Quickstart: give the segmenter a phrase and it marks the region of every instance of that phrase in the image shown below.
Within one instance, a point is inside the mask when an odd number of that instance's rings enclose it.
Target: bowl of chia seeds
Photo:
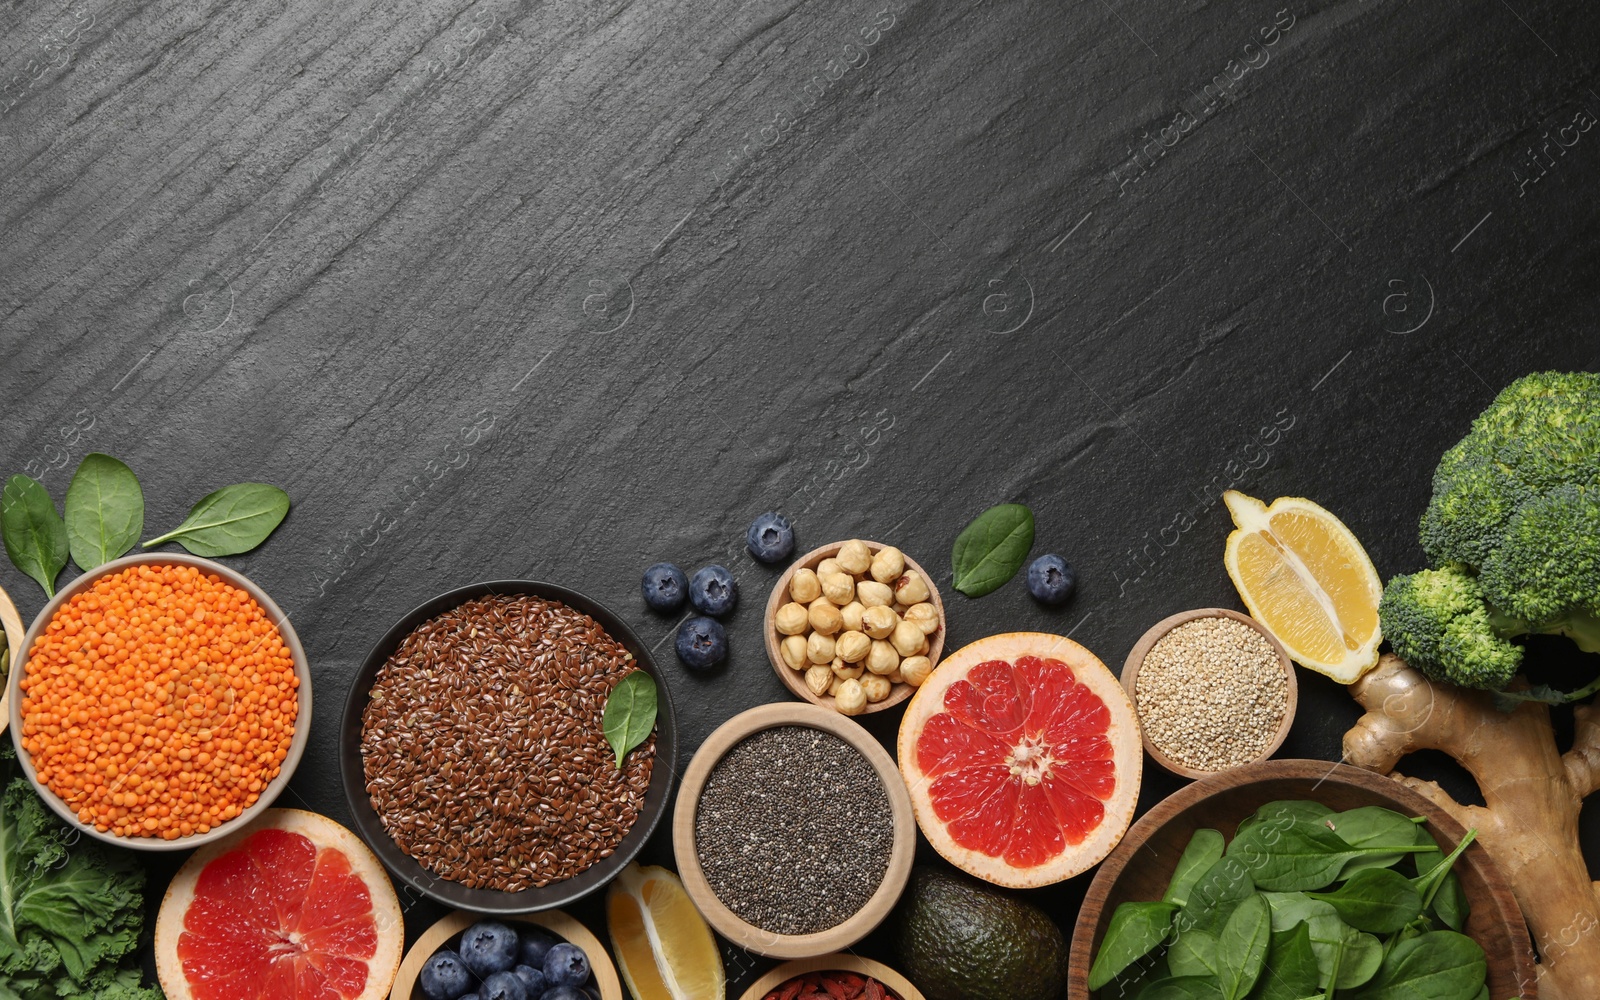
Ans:
[[[673,819],[673,849],[686,890],[713,929],[739,947],[775,958],[797,958],[845,949],[873,930],[895,905],[909,877],[916,843],[916,827],[909,795],[892,757],[865,729],[835,711],[806,703],[775,703],[751,709],[726,722],[706,739],[683,775]]]
[[[351,683],[340,734],[341,776],[354,827],[397,879],[422,894],[459,909],[488,914],[529,913],[568,905],[601,888],[639,853],[665,813],[676,769],[676,734],[671,698],[647,648],[624,621],[596,601],[547,582],[508,581],[470,585],[438,596],[403,616],[374,646]],[[620,679],[639,670],[656,680],[657,708],[654,732],[618,762],[601,724],[606,701]]]

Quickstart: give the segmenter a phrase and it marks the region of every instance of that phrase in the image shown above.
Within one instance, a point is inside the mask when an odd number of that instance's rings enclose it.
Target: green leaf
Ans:
[[[1254,894],[1256,889],[1245,866],[1236,860],[1224,857],[1209,867],[1196,883],[1185,906],[1174,918],[1174,928],[1179,937],[1191,930],[1200,930],[1214,935],[1219,933],[1233,910],[1240,902]]]
[[[1330,807],[1318,802],[1307,800],[1280,800],[1263,805],[1256,812],[1239,824],[1236,835],[1251,827],[1267,821],[1279,819],[1301,819],[1316,820],[1331,816],[1335,813]]]
[[[1308,893],[1308,897],[1328,902],[1346,923],[1357,929],[1377,934],[1388,934],[1396,932],[1419,916],[1423,908],[1422,898],[1410,879],[1390,868],[1373,868],[1359,871],[1332,893]]]
[[[619,771],[627,753],[644,742],[654,729],[657,715],[658,692],[654,680],[642,670],[636,670],[623,677],[613,689],[607,700],[602,717],[603,732],[615,753]]]
[[[1225,841],[1221,833],[1213,829],[1198,829],[1191,837],[1183,853],[1180,857],[1163,899],[1180,907],[1186,905],[1190,894],[1202,875],[1224,855]]]
[[[1325,914],[1338,915],[1330,904],[1312,898],[1304,892],[1263,892],[1262,896],[1268,902],[1272,917],[1272,928],[1274,932],[1288,931],[1300,923]]]
[[[222,488],[204,497],[192,508],[184,522],[175,529],[143,543],[144,549],[174,539],[192,554],[203,557],[229,556],[244,553],[260,545],[285,518],[290,508],[290,501],[286,492],[274,485],[258,483],[242,483]]]
[[[1204,930],[1190,929],[1178,935],[1167,952],[1167,960],[1174,977],[1216,976],[1221,970],[1218,953],[1219,939],[1217,935]]]
[[[1487,972],[1486,958],[1482,948],[1469,937],[1453,931],[1440,930],[1431,932],[1403,941],[1392,950],[1375,975],[1360,989],[1350,995],[1348,1000],[1456,1000],[1477,995],[1485,983]]]
[[[1097,990],[1166,940],[1171,928],[1173,914],[1178,907],[1168,902],[1124,902],[1116,908],[1089,974],[1088,985],[1090,990]]]
[[[1416,862],[1419,875],[1411,881],[1421,895],[1423,905],[1454,930],[1460,930],[1471,911],[1457,875],[1453,871],[1454,864],[1476,838],[1476,829],[1469,829],[1460,842],[1447,857],[1440,857],[1436,840],[1419,828],[1418,842],[1431,849],[1418,853]]]
[[[1227,848],[1226,857],[1238,860],[1247,870],[1257,887],[1273,891],[1303,891],[1323,888],[1335,882],[1348,861],[1356,857],[1397,852],[1406,853],[1422,850],[1413,843],[1414,834],[1408,834],[1406,843],[1354,847],[1344,841],[1320,820],[1280,818],[1258,823],[1239,833]]]
[[[1249,1000],[1305,1000],[1317,994],[1320,974],[1315,953],[1312,949],[1308,925],[1301,921],[1291,930],[1271,932],[1266,962],[1261,975],[1249,996]]]
[[[1412,843],[1415,839],[1416,824],[1411,818],[1392,810],[1375,806],[1365,806],[1334,814],[1326,818],[1332,829],[1344,842],[1356,847]],[[1362,856],[1349,860],[1341,874],[1341,878],[1349,878],[1359,871],[1368,868],[1389,868],[1404,858],[1404,852]]]
[[[136,544],[143,529],[144,500],[138,479],[127,465],[108,455],[91,452],[82,460],[68,488],[65,501],[65,521],[72,558],[81,570],[87,572],[126,553]]]
[[[38,582],[49,598],[55,595],[54,581],[67,562],[68,544],[66,527],[47,491],[38,481],[23,475],[13,475],[0,490],[0,528],[8,556],[18,569]]]
[[[1333,911],[1307,920],[1313,950],[1317,957],[1320,973],[1319,984],[1325,986],[1331,981],[1337,968],[1337,989],[1345,989],[1360,986],[1373,976],[1383,960],[1383,945],[1375,936],[1358,931],[1346,924]]]
[[[958,536],[953,546],[952,559],[954,588],[970,597],[981,597],[997,589],[1013,577],[1023,564],[1032,546],[1034,534],[1034,516],[1026,506],[1012,503],[994,506],[979,515]]]
[[[1217,959],[1220,967],[1218,972],[1224,1000],[1242,1000],[1253,987],[1263,968],[1270,940],[1271,919],[1268,904],[1258,893],[1240,903],[1230,916],[1218,940]]]
[[[1191,976],[1165,979],[1153,983],[1138,995],[1138,1000],[1217,1000],[1222,997],[1221,987],[1215,977],[1207,976]]]

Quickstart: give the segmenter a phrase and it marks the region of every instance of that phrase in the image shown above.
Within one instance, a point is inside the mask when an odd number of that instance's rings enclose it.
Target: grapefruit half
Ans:
[[[388,994],[400,962],[404,935],[400,905],[382,865],[352,832],[323,816],[295,809],[271,809],[238,833],[198,850],[178,872],[165,894],[155,929],[158,979],[169,1000],[378,1000]]]
[[[919,826],[934,848],[948,861],[972,875],[1002,886],[1030,889],[1078,875],[1106,857],[1130,825],[1138,798],[1143,759],[1141,736],[1133,707],[1116,677],[1086,648],[1062,636],[1016,631],[980,639],[944,658],[910,701],[899,730],[898,757]]]

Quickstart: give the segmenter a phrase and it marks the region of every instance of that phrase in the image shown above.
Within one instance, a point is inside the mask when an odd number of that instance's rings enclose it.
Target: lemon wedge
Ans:
[[[1354,534],[1333,514],[1308,499],[1282,496],[1269,505],[1231,489],[1222,495],[1236,527],[1226,540],[1225,567],[1252,616],[1273,634],[1297,663],[1348,685],[1376,665],[1382,638],[1377,610],[1383,587],[1373,564]]]
[[[634,1000],[725,1000],[726,980],[721,957],[710,929],[675,873],[659,866],[642,867],[633,862],[622,871],[609,888],[606,902],[608,926],[619,971]]]

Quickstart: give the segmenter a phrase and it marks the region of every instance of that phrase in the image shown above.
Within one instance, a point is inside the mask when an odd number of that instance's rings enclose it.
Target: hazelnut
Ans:
[[[894,584],[895,598],[897,603],[908,606],[928,601],[930,594],[928,586],[919,573],[913,572],[904,573]]]
[[[909,656],[917,654],[918,650],[926,644],[926,639],[921,630],[916,624],[906,621],[901,621],[894,628],[889,639],[898,654],[902,656]]]
[[[870,651],[872,640],[866,635],[859,631],[852,630],[841,633],[835,640],[835,651],[837,656],[849,663],[858,663],[866,658]]]
[[[890,642],[879,640],[875,640],[867,657],[866,664],[868,670],[877,675],[888,675],[900,665],[900,656]]]
[[[830,668],[826,665],[813,665],[806,670],[805,679],[808,689],[815,695],[820,697],[827,693],[835,678]]]
[[[821,595],[821,586],[816,572],[808,568],[801,568],[795,572],[791,579],[789,586],[790,596],[793,601],[802,604],[808,604]]]
[[[839,631],[842,625],[842,619],[839,609],[825,598],[819,598],[812,602],[808,610],[808,621],[813,630],[829,635],[833,634]]]
[[[855,595],[857,600],[867,608],[892,605],[895,599],[895,594],[891,587],[885,584],[873,581],[863,581],[855,585]]]
[[[851,602],[854,597],[855,583],[852,577],[844,573],[833,573],[820,576],[823,596],[835,605],[841,607]]]
[[[873,559],[873,553],[869,547],[864,541],[852,540],[844,543],[835,558],[843,570],[853,575],[865,574],[868,570]]]
[[[933,669],[930,659],[925,656],[913,656],[900,661],[900,672],[905,683],[914,687],[920,686],[927,678]]]
[[[831,669],[829,672],[831,679],[826,694],[831,697],[836,696],[845,679],[832,675]]]
[[[793,602],[782,605],[776,612],[774,618],[774,626],[778,632],[787,636],[793,636],[798,635],[806,630],[808,625],[808,614],[806,606]]]
[[[826,665],[830,663],[835,655],[835,643],[832,636],[814,631],[807,639],[807,656],[811,663]]]
[[[816,575],[820,578],[829,574],[843,572],[836,558],[829,557],[821,560],[815,570]]]
[[[886,675],[881,675],[888,679],[893,684],[897,684],[906,683],[902,672],[901,665],[897,665],[895,670]]]
[[[860,681],[852,679],[841,682],[834,696],[838,711],[846,715],[856,715],[862,713],[865,709],[867,702],[866,694]]]
[[[920,628],[924,635],[931,635],[939,629],[939,613],[932,603],[922,602],[913,605],[904,612],[903,616],[904,620],[912,622]]]
[[[791,635],[784,638],[780,646],[781,658],[788,667],[797,670],[804,670],[809,662],[807,651],[807,641],[805,637],[798,635]]]
[[[841,614],[843,622],[843,628],[847,630],[861,631],[863,623],[862,619],[865,608],[859,601],[852,601],[841,608]]]
[[[891,682],[886,677],[870,674],[860,678],[859,682],[865,693],[866,698],[869,703],[880,702],[889,696],[892,686]]]
[[[872,639],[885,639],[889,637],[899,622],[899,617],[891,608],[884,606],[877,606],[865,610],[862,617],[862,630]]]
[[[835,656],[830,667],[832,673],[839,679],[858,679],[862,677],[865,671],[864,665],[856,664],[850,664]]]
[[[905,569],[905,561],[903,553],[897,548],[890,546],[882,549],[873,557],[869,570],[872,579],[882,584],[891,584],[902,575]]]

